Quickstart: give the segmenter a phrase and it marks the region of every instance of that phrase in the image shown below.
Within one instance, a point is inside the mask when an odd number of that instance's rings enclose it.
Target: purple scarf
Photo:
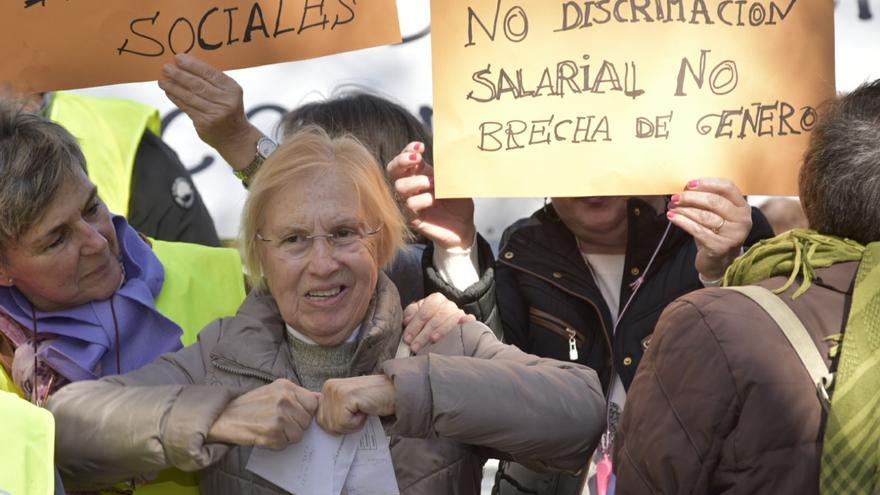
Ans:
[[[180,350],[182,330],[177,324],[160,314],[155,306],[155,299],[161,291],[164,280],[164,268],[151,249],[129,225],[123,217],[115,216],[113,220],[119,245],[125,281],[110,299],[91,302],[71,309],[52,312],[36,312],[39,334],[53,334],[52,339],[40,345],[38,357],[70,381],[95,379],[108,375],[133,371],[151,362],[164,353]],[[33,330],[31,303],[15,288],[0,287],[0,307],[26,329]],[[111,300],[116,312],[120,341],[116,343],[116,329],[111,309]],[[120,355],[121,370],[117,370],[117,347]]]

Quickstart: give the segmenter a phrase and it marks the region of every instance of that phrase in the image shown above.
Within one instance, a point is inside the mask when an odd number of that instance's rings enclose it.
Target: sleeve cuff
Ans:
[[[440,278],[446,283],[458,290],[463,291],[479,281],[479,269],[478,250],[476,246],[476,233],[469,247],[445,249],[435,244],[433,252],[433,264]]]
[[[433,435],[432,417],[433,403],[429,376],[430,366],[429,356],[417,356],[387,361],[382,365],[382,371],[394,384],[396,393],[395,406],[395,418],[389,430],[390,435],[413,438],[429,438]]]
[[[166,458],[170,464],[184,471],[197,471],[208,467],[228,451],[229,446],[222,444],[207,444],[207,436],[210,429],[229,403],[240,394],[230,389],[206,386],[191,386],[183,388],[172,407],[165,422],[163,434]]]
[[[724,277],[719,278],[714,280],[706,280],[702,274],[698,273],[699,282],[700,281],[704,288],[711,288],[720,287],[724,279]]]

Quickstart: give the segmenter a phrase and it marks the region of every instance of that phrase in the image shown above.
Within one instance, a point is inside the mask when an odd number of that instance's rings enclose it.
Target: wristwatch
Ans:
[[[277,149],[278,145],[275,141],[263,135],[257,142],[255,155],[251,162],[243,169],[234,171],[234,175],[247,187],[251,179],[257,172],[265,160]]]

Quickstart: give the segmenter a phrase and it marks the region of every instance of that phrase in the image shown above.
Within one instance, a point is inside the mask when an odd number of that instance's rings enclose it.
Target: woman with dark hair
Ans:
[[[424,142],[431,149],[432,135],[421,121],[400,105],[386,97],[373,93],[370,89],[353,86],[343,86],[336,89],[326,100],[304,104],[288,112],[282,119],[280,125],[284,136],[289,136],[306,126],[316,125],[324,129],[332,136],[348,134],[356,136],[374,155],[380,164],[387,164],[398,154],[402,146],[414,141]],[[432,159],[429,151],[428,160]]]

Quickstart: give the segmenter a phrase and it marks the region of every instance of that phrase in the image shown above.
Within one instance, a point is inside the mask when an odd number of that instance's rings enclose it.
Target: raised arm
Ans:
[[[494,260],[491,248],[476,232],[474,221],[474,203],[470,198],[452,199],[437,199],[434,194],[434,172],[432,166],[423,160],[424,143],[414,142],[388,164],[387,171],[396,191],[402,200],[412,228],[432,242],[423,255],[425,290],[427,294],[439,292],[500,334],[501,330],[495,307],[494,276]]]
[[[236,171],[246,168],[254,158],[257,142],[264,135],[248,121],[244,109],[242,89],[235,80],[208,64],[191,55],[185,54],[177,54],[174,64],[166,64],[163,68],[163,79],[159,81],[159,86],[173,103],[190,117],[200,138],[217,151]]]

